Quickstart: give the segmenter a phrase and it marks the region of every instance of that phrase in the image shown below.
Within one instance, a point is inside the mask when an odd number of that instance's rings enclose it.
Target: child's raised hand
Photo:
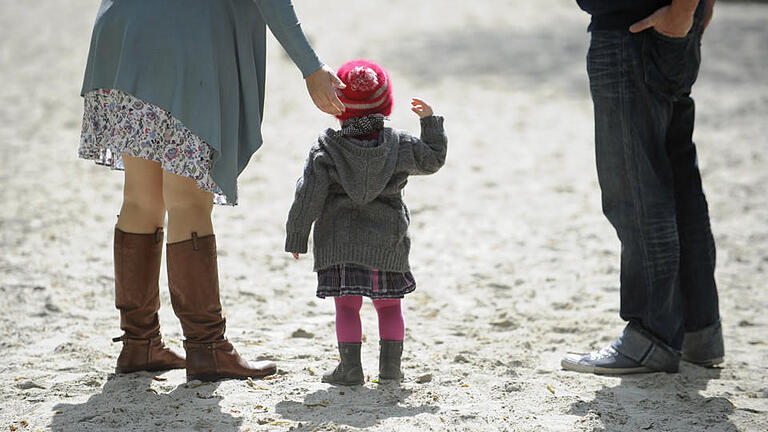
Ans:
[[[412,106],[411,110],[415,113],[421,118],[429,117],[433,115],[433,111],[430,105],[421,99],[417,98],[412,98],[411,104]]]
[[[294,259],[298,260],[299,258],[299,254],[297,253],[291,253]]]

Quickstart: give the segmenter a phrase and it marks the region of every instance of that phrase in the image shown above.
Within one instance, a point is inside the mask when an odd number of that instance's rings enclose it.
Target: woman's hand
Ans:
[[[430,105],[421,99],[417,98],[412,98],[411,102],[412,108],[410,109],[420,117],[418,118],[423,118],[428,117],[433,115],[433,111]]]
[[[297,253],[291,253],[294,259],[297,260],[299,259],[299,254]]]
[[[338,78],[331,68],[324,64],[323,66],[308,76],[305,81],[308,91],[315,105],[322,111],[335,116],[341,114],[345,109],[344,105],[339,99],[336,93],[336,89],[342,89],[346,87],[344,83]]]

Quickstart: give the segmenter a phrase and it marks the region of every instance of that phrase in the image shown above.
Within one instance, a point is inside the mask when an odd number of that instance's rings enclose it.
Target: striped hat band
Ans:
[[[369,110],[381,106],[386,102],[387,98],[388,80],[369,98],[362,101],[347,99],[341,92],[337,90],[338,97],[347,108],[358,110]]]

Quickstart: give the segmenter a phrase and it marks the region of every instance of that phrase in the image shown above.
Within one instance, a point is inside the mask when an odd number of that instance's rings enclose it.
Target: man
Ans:
[[[694,102],[689,95],[700,65],[700,43],[703,32],[711,18],[715,0],[577,0],[580,7],[591,14],[591,42],[587,58],[587,65],[594,108],[597,171],[602,194],[603,212],[614,227],[621,242],[620,315],[628,324],[617,340],[602,350],[582,355],[570,354],[563,358],[561,365],[565,369],[583,372],[617,374],[661,371],[678,372],[680,358],[704,366],[712,366],[723,361],[724,352],[714,277],[715,249],[692,136],[694,125]]]

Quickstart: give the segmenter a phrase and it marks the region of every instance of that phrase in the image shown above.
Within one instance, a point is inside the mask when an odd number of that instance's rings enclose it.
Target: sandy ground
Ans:
[[[364,387],[339,389],[320,383],[318,377],[336,363],[332,302],[315,299],[311,258],[295,262],[282,251],[285,218],[307,149],[319,131],[334,122],[311,107],[299,74],[274,41],[270,41],[265,143],[240,180],[241,206],[216,210],[222,292],[231,338],[247,358],[276,358],[281,372],[274,379],[254,382],[185,383],[184,371],[117,376],[112,372],[120,347],[109,339],[120,334],[113,298],[111,232],[120,201],[122,175],[76,158],[81,116],[80,83],[97,0],[0,1],[0,320],[0,430],[34,431],[179,430],[225,431],[256,430],[687,431],[768,431],[768,186],[768,5],[722,3],[704,41],[704,62],[695,93],[698,104],[697,142],[718,248],[718,273],[728,361],[721,368],[709,370],[683,364],[680,373],[625,377],[597,377],[560,371],[559,358],[568,351],[601,347],[618,334],[618,240],[601,213],[592,146],[592,115],[584,68],[587,17],[570,0],[482,1],[296,2],[305,27],[321,57],[332,66],[363,55],[379,61],[391,70],[397,103],[391,125],[416,131],[419,123],[406,107],[409,96],[422,95],[445,117],[450,140],[448,163],[436,176],[412,179],[406,198],[412,210],[413,268],[420,288],[408,298],[403,385],[376,385],[377,335],[374,308],[364,305],[364,364],[368,378]],[[178,350],[182,337],[163,287],[161,318],[166,341]]]

